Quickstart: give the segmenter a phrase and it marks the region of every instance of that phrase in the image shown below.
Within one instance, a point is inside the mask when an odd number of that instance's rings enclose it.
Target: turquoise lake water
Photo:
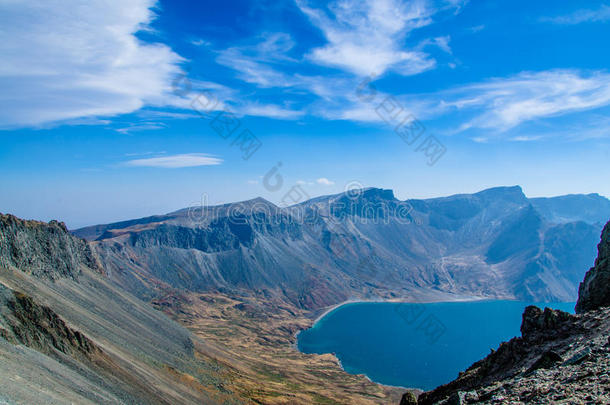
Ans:
[[[465,302],[418,304],[394,303],[355,303],[343,305],[326,315],[311,328],[298,334],[298,349],[305,353],[333,353],[338,357],[346,371],[353,374],[365,374],[372,380],[382,384],[428,390],[455,379],[457,374],[488,354],[492,348],[497,348],[500,343],[520,334],[521,316],[526,305],[545,306],[573,313],[575,303],[531,303],[511,301],[477,301]]]

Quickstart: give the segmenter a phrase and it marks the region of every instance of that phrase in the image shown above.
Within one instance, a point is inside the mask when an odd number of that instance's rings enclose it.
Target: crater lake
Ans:
[[[362,302],[344,304],[327,313],[310,328],[299,333],[297,343],[299,350],[305,353],[335,353],[345,371],[354,374],[363,374],[375,382],[388,385],[429,390],[455,379],[458,374],[499,346],[503,342],[520,335],[520,328],[523,310],[529,305],[536,305],[542,308],[548,307],[574,313],[574,302],[564,303],[531,303],[515,301],[467,301],[418,304],[414,303]]]

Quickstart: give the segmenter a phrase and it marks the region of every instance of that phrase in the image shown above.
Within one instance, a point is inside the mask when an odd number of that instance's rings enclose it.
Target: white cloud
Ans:
[[[510,138],[511,141],[518,142],[527,142],[536,141],[542,139],[542,136],[538,135],[539,136],[521,135]]]
[[[331,186],[335,184],[334,182],[329,180],[330,179],[324,178],[320,178],[316,180],[316,184],[317,183],[321,185],[327,186]]]
[[[324,9],[318,9],[310,6],[306,0],[295,0],[298,7],[323,34],[328,41],[326,45],[313,49],[306,57],[309,61],[322,65],[334,67],[359,75],[381,75],[390,69],[403,75],[413,75],[436,67],[436,61],[426,53],[418,49],[408,49],[404,43],[410,32],[418,28],[431,24],[433,14],[449,9],[458,11],[468,2],[463,0],[415,0],[411,1],[397,0],[338,0],[333,2]],[[290,64],[294,66],[303,62],[291,56],[295,43],[290,34],[280,33],[262,33],[256,43],[228,48],[219,51],[215,62],[236,70],[241,80],[263,87],[302,87],[305,78],[284,73],[280,68]],[[448,37],[439,37],[431,41],[449,53]]]
[[[179,72],[178,64],[183,60],[167,46],[160,44],[143,43],[134,36],[135,32],[146,29],[155,16],[150,9],[157,3],[152,0],[127,0],[122,2],[61,0],[35,0],[27,2],[6,1],[0,2],[0,53],[3,59],[0,68],[0,127],[31,126],[83,117],[106,116],[132,112],[147,104],[163,105],[173,102],[169,95],[171,78]]]
[[[473,26],[468,29],[471,33],[476,33],[481,31],[485,29],[487,27],[483,24],[480,25],[474,26]]]
[[[413,2],[394,0],[370,0],[364,3],[353,0],[339,0],[328,6],[328,12],[310,7],[304,0],[296,0],[298,6],[324,34],[329,44],[312,50],[306,58],[315,63],[338,67],[346,71],[333,74],[312,76],[289,72],[297,69],[304,63],[294,58],[294,40],[287,33],[264,33],[251,43],[219,50],[216,62],[235,70],[239,79],[262,88],[283,88],[284,106],[254,102],[240,102],[233,98],[236,111],[247,115],[262,116],[279,119],[297,119],[308,113],[326,118],[370,122],[378,122],[382,120],[375,112],[376,105],[362,102],[355,97],[355,91],[361,81],[352,74],[368,74],[375,72],[377,77],[389,69],[404,75],[412,75],[433,68],[437,62],[421,50],[425,45],[433,45],[450,54],[449,35],[418,42],[416,48],[407,50],[402,42],[414,28],[432,23],[431,16],[443,10],[458,10],[467,2],[462,0],[417,0]],[[302,105],[303,95],[313,95],[319,98],[299,109],[285,107],[289,105]]]
[[[298,119],[304,115],[304,111],[301,111],[283,108],[283,107],[271,104],[261,104],[255,103],[251,104],[247,104],[240,108],[238,111],[246,115],[255,116],[259,116],[278,119]]]
[[[431,18],[438,10],[430,6],[428,1],[420,0],[405,2],[398,0],[341,0],[331,3],[328,7],[328,12],[310,7],[306,0],[296,0],[298,7],[322,32],[328,41],[327,45],[314,49],[309,55],[309,60],[319,64],[344,69],[359,75],[382,74],[389,68],[404,75],[413,75],[433,68],[436,62],[425,53],[417,51],[405,49],[403,42],[408,33],[417,28],[430,24]]]
[[[606,5],[602,5],[598,10],[584,9],[578,10],[568,15],[552,17],[544,17],[540,20],[544,22],[549,22],[562,25],[574,25],[589,22],[605,22],[610,21],[610,6]]]
[[[438,37],[433,39],[433,43],[440,48],[440,49],[449,54],[453,54],[451,48],[449,44],[450,40],[450,36],[444,36],[442,37]]]
[[[238,78],[246,82],[256,84],[262,87],[283,87],[292,85],[292,81],[283,73],[267,65],[254,60],[254,59],[241,53],[240,49],[234,48],[230,48],[222,52],[216,60],[219,64],[233,68],[239,72]]]
[[[211,42],[198,38],[199,39],[194,39],[190,41],[191,44],[195,46],[204,46],[206,47],[211,45]]]
[[[475,116],[470,122],[463,124],[463,130],[475,127],[493,129],[504,131],[515,127],[524,122],[592,109],[610,105],[610,74],[603,72],[586,73],[574,70],[553,70],[540,72],[525,72],[512,77],[493,80],[463,87],[433,95],[434,99],[440,96],[443,100],[439,108],[445,112],[452,109],[473,111]]]
[[[153,123],[133,124],[126,127],[116,129],[116,131],[123,134],[127,134],[135,132],[145,131],[152,130],[157,130],[167,128],[167,125],[160,123]]]
[[[223,160],[206,154],[192,153],[188,154],[182,154],[150,158],[136,159],[125,162],[125,165],[133,167],[145,167],[168,168],[179,168],[203,166],[216,165],[222,164]]]
[[[156,155],[162,155],[166,153],[166,151],[155,152],[151,151],[148,151],[144,152],[139,152],[125,153],[125,156],[130,157],[137,156]]]
[[[295,81],[287,75],[271,66],[270,64],[279,63],[296,62],[286,54],[295,46],[292,39],[288,34],[282,33],[268,33],[261,35],[259,42],[252,45],[233,47],[220,51],[218,56],[215,61],[220,64],[231,68],[239,72],[238,78],[246,82],[256,84],[261,87],[286,87],[294,85]]]
[[[170,111],[152,110],[144,109],[139,111],[138,111],[137,115],[144,119],[184,119],[201,118],[201,115],[193,112],[180,112]]]

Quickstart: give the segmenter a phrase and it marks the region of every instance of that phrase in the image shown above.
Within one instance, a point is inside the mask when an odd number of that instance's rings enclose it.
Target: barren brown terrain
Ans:
[[[191,294],[177,296],[173,295],[153,302],[156,307],[162,309],[206,342],[206,347],[196,347],[198,355],[218,362],[233,370],[227,378],[231,383],[230,390],[255,403],[264,404],[383,404],[398,403],[405,389],[378,385],[372,382],[362,375],[351,375],[343,371],[334,354],[312,355],[300,353],[296,348],[296,333],[311,326],[313,321],[307,312],[297,309],[287,303],[261,297],[245,297],[237,299],[215,293]]]

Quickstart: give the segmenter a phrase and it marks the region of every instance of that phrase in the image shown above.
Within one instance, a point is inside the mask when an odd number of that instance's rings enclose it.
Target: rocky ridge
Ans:
[[[610,217],[610,202],[601,205],[597,199],[585,198],[583,204],[591,205],[581,219],[575,211],[562,212],[563,200],[549,199],[536,203],[525,196],[519,186],[493,188],[476,193],[421,200],[398,200],[391,190],[369,188],[315,198],[283,209],[260,198],[240,203],[188,208],[168,214],[74,230],[75,234],[90,239],[110,279],[146,300],[158,298],[173,288],[193,292],[219,292],[234,295],[259,291],[285,299],[302,309],[314,310],[350,299],[390,299],[443,300],[467,296],[538,301],[568,300],[575,295],[598,239],[598,226],[587,221],[598,218],[603,211]]]
[[[53,354],[55,350],[74,357],[85,357],[90,359],[92,355],[103,353],[99,347],[81,332],[70,327],[49,307],[39,305],[34,299],[26,294],[14,291],[0,284],[0,293],[2,297],[0,309],[0,336],[12,343],[19,343],[47,354]]]
[[[576,306],[576,312],[580,313],[601,307],[606,307],[610,306],[610,222],[606,224],[602,233],[602,239],[598,246],[598,256],[593,267],[586,273],[584,280],[580,285],[579,290],[579,299]]]
[[[22,220],[12,215],[0,215],[0,267],[8,268],[13,267],[35,276],[53,279],[64,277],[77,278],[82,266],[102,272],[101,266],[87,242],[79,238],[72,237],[63,222],[53,221],[48,223]]]

